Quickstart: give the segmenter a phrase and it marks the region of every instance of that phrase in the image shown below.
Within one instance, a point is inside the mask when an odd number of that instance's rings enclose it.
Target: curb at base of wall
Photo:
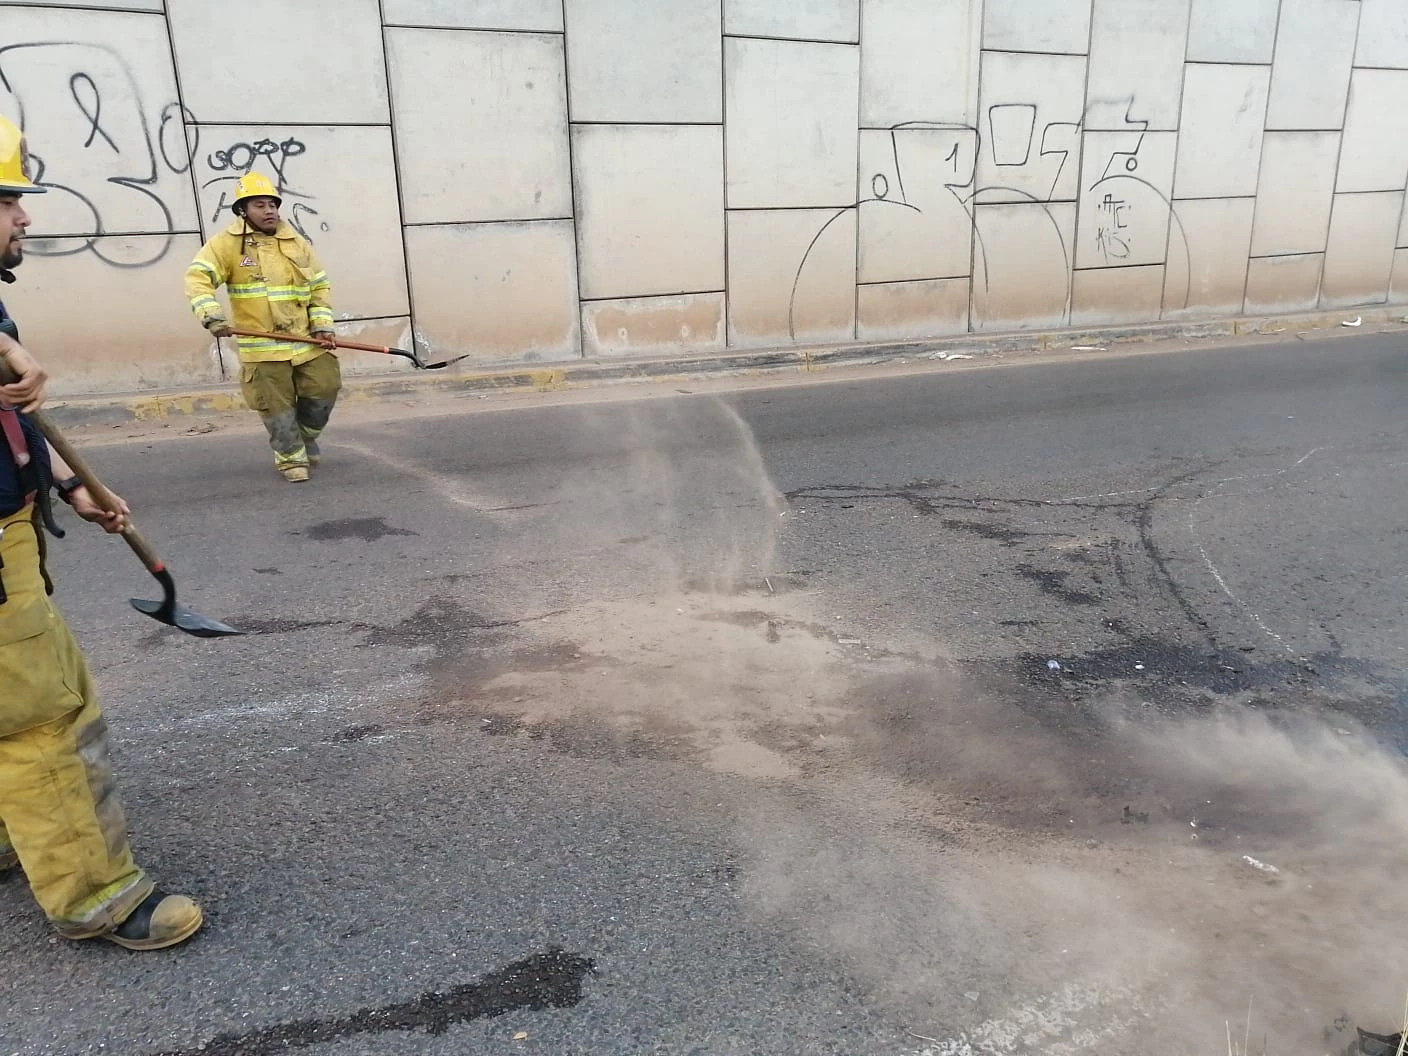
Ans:
[[[1340,326],[1355,317],[1365,325],[1408,322],[1404,305],[1278,316],[1243,317],[1127,326],[959,335],[928,340],[694,354],[652,359],[580,360],[530,366],[516,365],[459,372],[405,372],[345,377],[342,400],[353,402],[388,400],[435,393],[554,391],[616,383],[669,381],[691,376],[718,376],[794,371],[806,373],[837,366],[864,365],[935,356],[940,352],[976,355],[1136,343],[1182,338],[1219,338],[1323,330]],[[246,409],[237,385],[232,383],[189,389],[60,398],[45,406],[54,420],[65,427],[107,425],[223,414]]]

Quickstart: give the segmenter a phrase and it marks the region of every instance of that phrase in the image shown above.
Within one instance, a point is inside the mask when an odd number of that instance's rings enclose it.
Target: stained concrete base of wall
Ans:
[[[1188,322],[1003,333],[966,334],[923,341],[860,344],[706,353],[646,359],[571,362],[538,368],[512,367],[498,370],[418,372],[353,376],[345,379],[343,403],[417,400],[479,393],[548,392],[627,383],[671,383],[685,379],[787,373],[811,374],[833,368],[929,360],[936,363],[1014,353],[1115,351],[1118,347],[1181,339],[1203,341],[1246,338],[1304,339],[1317,332],[1374,333],[1408,323],[1403,305],[1359,311],[1228,318]],[[52,418],[65,427],[111,427],[168,420],[190,427],[195,420],[246,411],[237,386],[224,385],[124,394],[112,394],[56,400],[47,406]]]

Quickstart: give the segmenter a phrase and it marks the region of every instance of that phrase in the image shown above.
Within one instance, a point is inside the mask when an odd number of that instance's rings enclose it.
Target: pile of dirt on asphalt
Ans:
[[[628,540],[612,595],[559,585],[566,603],[439,682],[451,705],[491,733],[586,756],[660,759],[731,775],[745,788],[737,827],[746,908],[759,925],[795,932],[799,942],[840,960],[865,989],[867,1004],[915,1033],[914,1051],[934,1054],[1073,1053],[1342,1052],[1355,1041],[1353,1026],[1396,1030],[1408,979],[1388,956],[1408,915],[1408,888],[1397,877],[1408,839],[1408,768],[1361,731],[1223,706],[1170,719],[1116,698],[1072,714],[1069,702],[1014,692],[946,658],[917,631],[908,641],[858,631],[833,599],[777,556],[788,513],[743,422],[720,401],[692,401],[672,417],[612,407],[611,425],[629,456],[628,480],[573,482],[570,498],[578,515],[562,526],[564,551],[591,538]],[[708,457],[690,440],[710,429]],[[729,459],[716,456],[720,436],[732,445]]]

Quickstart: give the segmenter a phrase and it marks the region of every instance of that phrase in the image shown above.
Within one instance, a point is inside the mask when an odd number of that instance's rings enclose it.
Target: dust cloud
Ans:
[[[1397,947],[1408,899],[1394,869],[1408,835],[1408,776],[1401,762],[1356,733],[1305,720],[1285,721],[1234,709],[1214,715],[1128,723],[1115,718],[1089,754],[1056,752],[1070,768],[1060,790],[1049,767],[1025,818],[1008,802],[974,800],[962,776],[1013,754],[990,725],[981,742],[952,745],[933,760],[937,772],[927,781],[869,776],[844,779],[817,793],[829,825],[818,826],[816,809],[790,814],[762,810],[745,826],[752,862],[747,893],[759,915],[844,958],[899,1020],[935,1042],[914,1049],[926,1053],[1226,1052],[1229,1029],[1241,1051],[1284,1053],[1342,1053],[1350,1048],[1355,1023],[1375,1031],[1397,1030],[1408,980],[1383,964],[1383,952]],[[1117,758],[1123,795],[1110,791],[1106,758]],[[999,702],[972,700],[973,705],[1001,710]]]
[[[725,773],[751,786],[738,826],[745,912],[842,964],[913,1052],[932,1055],[1108,1053],[1175,1054],[1239,1052],[1344,1053],[1357,1023],[1371,1030],[1396,1030],[1408,977],[1388,963],[1408,917],[1408,889],[1396,877],[1408,840],[1408,769],[1361,730],[1229,707],[1170,717],[1115,698],[1068,716],[950,661],[919,635],[871,640],[852,629],[851,609],[787,554],[789,512],[745,422],[722,400],[700,398],[582,409],[579,441],[598,457],[565,469],[533,533],[552,533],[551,573],[525,576],[525,604],[546,610],[465,677],[459,702],[496,734],[529,737],[561,751],[664,759]]]

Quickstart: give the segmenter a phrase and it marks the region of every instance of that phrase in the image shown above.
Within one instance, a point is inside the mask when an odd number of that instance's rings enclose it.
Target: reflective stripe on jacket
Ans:
[[[314,330],[333,330],[329,281],[310,244],[284,221],[273,235],[263,235],[240,219],[205,243],[185,273],[185,289],[195,315],[205,326],[214,321],[226,321],[234,328],[306,336]],[[290,361],[297,365],[317,357],[324,349],[306,344],[242,337],[236,338],[242,362]],[[227,286],[231,309],[229,320],[214,293],[222,285]]]

